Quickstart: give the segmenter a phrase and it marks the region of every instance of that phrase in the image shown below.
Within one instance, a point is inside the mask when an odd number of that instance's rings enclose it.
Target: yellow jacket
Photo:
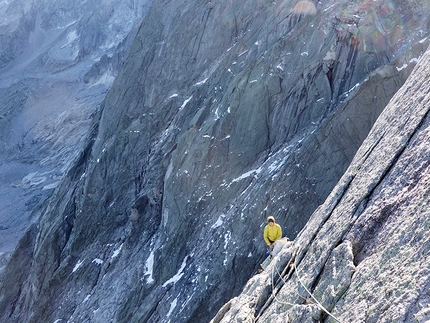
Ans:
[[[271,245],[270,241],[274,241],[273,242],[281,238],[282,238],[282,230],[279,224],[275,223],[273,224],[275,225],[271,226],[268,224],[265,226],[263,235],[266,243],[269,247]]]

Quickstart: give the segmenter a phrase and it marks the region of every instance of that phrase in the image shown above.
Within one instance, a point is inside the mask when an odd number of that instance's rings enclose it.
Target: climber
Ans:
[[[283,244],[279,241],[282,237],[282,230],[280,225],[276,223],[273,216],[269,216],[267,219],[267,224],[264,229],[263,237],[268,247],[269,254],[262,264],[260,264],[261,268],[258,270],[258,274],[264,271],[267,267],[275,255],[280,252]]]
[[[272,251],[274,247],[275,243],[275,241],[282,238],[282,230],[280,225],[276,223],[274,217],[270,215],[267,219],[267,225],[265,226],[263,236],[266,243],[270,251]]]

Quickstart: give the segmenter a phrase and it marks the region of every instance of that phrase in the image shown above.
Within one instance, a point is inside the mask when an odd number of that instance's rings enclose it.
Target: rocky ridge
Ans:
[[[388,4],[376,1],[276,2],[250,0],[240,4],[229,1],[154,2],[142,22],[125,63],[94,119],[84,148],[20,242],[2,276],[0,316],[11,322],[107,322],[208,322],[230,298],[239,294],[265,254],[260,232],[267,214],[273,214],[283,226],[287,236],[293,240],[305,225],[320,232],[313,223],[318,216],[309,217],[325,200],[344,173],[381,112],[406,79],[427,46],[428,7],[421,2],[392,1]],[[303,260],[305,255],[320,255],[320,251],[286,249],[283,258],[299,259],[301,272],[307,273]],[[344,242],[334,254],[345,255],[344,266],[352,272],[349,250],[357,247]],[[330,212],[326,207],[316,212]]]
[[[350,166],[323,205],[316,210],[307,225],[294,241],[286,244],[280,254],[276,256],[265,273],[256,276],[249,281],[241,295],[227,303],[211,322],[427,322],[429,318],[429,239],[427,235],[429,227],[429,208],[428,193],[429,164],[428,155],[430,90],[430,51],[427,51],[409,79],[393,98],[358,151]]]

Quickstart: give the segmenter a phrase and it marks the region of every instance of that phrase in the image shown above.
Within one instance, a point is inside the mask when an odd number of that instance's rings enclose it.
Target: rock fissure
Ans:
[[[265,289],[261,292],[255,304],[255,312],[254,316],[255,318],[255,322],[257,322],[266,309],[270,307],[273,302],[279,302],[277,295],[285,284],[293,276],[294,272],[293,264],[295,257],[292,257],[289,261],[287,265],[281,274],[277,270],[277,265],[275,264],[271,266],[270,273],[266,274],[269,276],[270,283],[266,285]],[[276,283],[274,282],[275,278],[275,271],[276,269],[278,278]],[[283,275],[288,275],[285,279]]]
[[[201,35],[197,35],[196,38],[195,42],[193,45],[192,53],[193,52],[195,52],[196,53],[192,55],[194,60],[196,60],[201,46],[203,37],[206,31],[207,26],[210,15],[213,9],[214,8],[208,8],[201,19],[203,27],[201,31],[199,31]]]

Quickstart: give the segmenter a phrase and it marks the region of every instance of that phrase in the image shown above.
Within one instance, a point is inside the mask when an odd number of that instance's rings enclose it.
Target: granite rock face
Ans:
[[[350,166],[323,205],[315,211],[310,220],[294,241],[287,245],[273,261],[267,271],[251,279],[239,296],[227,303],[210,322],[427,322],[429,318],[429,240],[428,236],[429,222],[428,180],[429,164],[428,155],[430,90],[430,50],[422,58],[411,76],[385,109],[359,150]]]
[[[366,237],[375,243],[374,228],[364,220],[367,230],[350,231],[354,237],[346,239],[333,228],[353,227],[372,192],[373,185],[348,187],[356,177],[344,175],[347,168],[369,165],[362,179],[373,183],[369,172],[371,159],[349,166],[356,153],[381,157],[380,163],[395,165],[388,155],[397,149],[397,139],[407,146],[401,137],[372,133],[375,140],[361,146],[379,115],[400,118],[399,114],[384,110],[388,102],[404,83],[416,62],[428,45],[428,4],[418,1],[392,1],[388,4],[376,1],[251,1],[196,1],[153,1],[137,32],[125,63],[93,120],[85,146],[22,239],[2,275],[0,317],[10,322],[196,322],[230,320],[252,320],[255,315],[274,322],[289,317],[292,322],[325,317],[319,307],[312,303],[301,305],[308,288],[332,311],[344,302],[346,293],[356,282],[357,269],[368,254],[362,242]],[[240,293],[265,256],[262,229],[268,214],[274,215],[291,241],[265,273],[252,278]],[[331,215],[344,192],[350,192],[351,217]],[[276,297],[285,303],[272,312],[268,310],[273,287],[277,288]],[[297,282],[290,267],[302,273],[299,293],[287,294]],[[275,266],[280,270],[278,282],[272,287],[269,273]],[[385,140],[385,154],[378,155],[370,148]],[[408,119],[420,119],[419,113],[404,119],[404,128],[417,128]],[[98,73],[99,64],[87,76],[86,81]]]

